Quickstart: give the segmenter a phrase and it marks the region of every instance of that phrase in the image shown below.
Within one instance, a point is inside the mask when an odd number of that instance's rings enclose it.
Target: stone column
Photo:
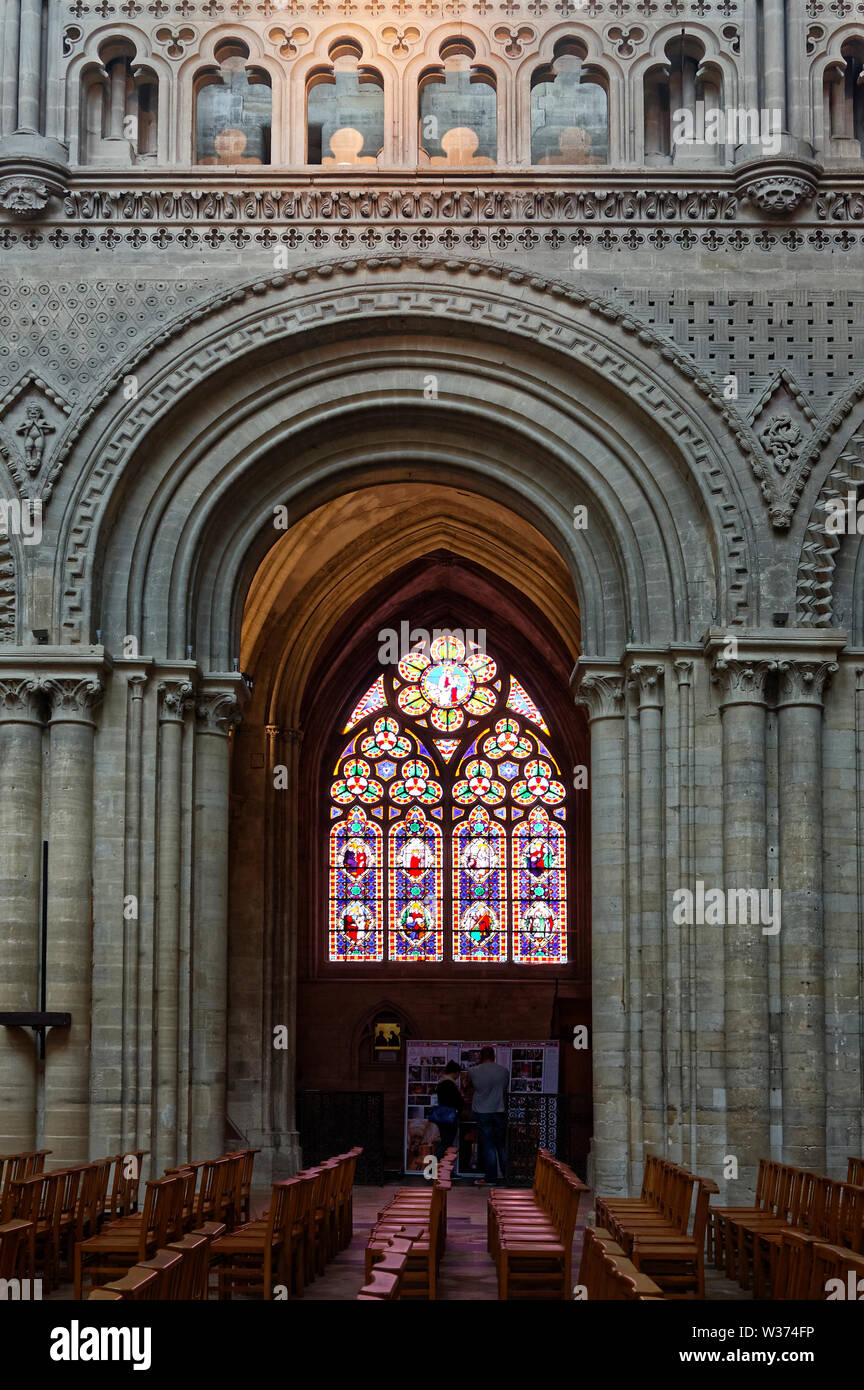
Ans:
[[[17,123],[17,101],[18,59],[20,20],[20,0],[5,0],[2,21],[2,44],[0,44],[0,62],[2,73],[2,95],[0,95],[0,115],[2,122],[0,133],[5,136],[13,132]]]
[[[762,105],[772,112],[776,110],[780,111],[780,130],[787,130],[786,98],[786,11],[785,0],[763,0],[763,62],[764,84]]]
[[[194,822],[194,846],[191,980],[190,1155],[192,1159],[214,1157],[224,1150],[226,1119],[227,1021],[227,913],[230,770],[229,732],[240,717],[239,678],[225,677],[217,687],[205,682],[196,707]]]
[[[41,30],[42,18],[42,0],[20,0],[20,27],[18,85],[18,115],[17,128],[21,131],[40,133],[40,114],[42,44]]]
[[[50,703],[48,933],[47,1008],[51,1011],[69,1011],[72,1017],[70,1030],[49,1032],[46,1049],[44,1146],[52,1150],[52,1163],[56,1166],[79,1163],[89,1158],[89,1092],[93,907],[92,902],[93,772],[94,712],[103,694],[103,685],[96,676],[75,674],[47,678],[43,684]]]
[[[643,1115],[643,1142],[646,1152],[666,1155],[666,1098],[664,1084],[666,1044],[664,1022],[665,1001],[663,888],[665,844],[663,790],[662,695],[664,670],[662,666],[634,663],[630,670],[630,684],[637,694],[639,703],[640,797],[640,854],[639,895],[642,952],[641,991],[641,1056]]]
[[[134,915],[123,919],[124,944],[123,955],[123,971],[122,1140],[123,1152],[129,1152],[138,1148],[137,1114],[139,1095],[141,1032],[139,1028],[141,849],[143,698],[146,681],[144,669],[127,674],[127,743],[125,776],[124,899],[133,896],[139,906]]]
[[[181,907],[182,811],[182,760],[185,717],[193,702],[193,683],[177,679],[158,684],[157,839],[154,982],[155,1001],[153,1144],[153,1172],[160,1173],[177,1162],[178,1090],[180,1033],[179,1024],[179,947]]]
[[[822,696],[826,683],[838,667],[831,661],[784,660],[779,663],[778,746],[780,873],[782,926],[779,938],[782,998],[783,1158],[797,1166],[824,1173],[826,1157],[825,1014],[822,872],[823,841],[822,828]]]
[[[738,1182],[730,1182],[723,1193],[725,1202],[742,1202],[753,1195],[759,1159],[770,1155],[769,1095],[769,1021],[766,938],[759,923],[718,926],[713,929],[724,932],[727,1152],[738,1160]],[[769,659],[735,660],[721,658],[714,662],[713,679],[720,686],[723,752],[723,889],[764,889],[766,880],[766,791],[765,746],[766,724],[765,680],[776,664]]]
[[[122,139],[124,135],[124,120],[126,108],[127,67],[125,58],[115,58],[108,66],[110,87],[109,106],[109,117],[107,137],[111,139]]]
[[[627,940],[627,872],[625,756],[625,685],[623,673],[615,663],[581,662],[577,664],[578,701],[588,706],[591,741],[592,950],[592,1049],[594,1100],[594,1120],[591,1156],[591,1186],[604,1196],[627,1194],[630,1155],[628,1097]]]
[[[42,721],[38,682],[32,677],[9,676],[0,680],[0,898],[0,1010],[34,1011],[39,1009],[41,844]],[[28,1029],[0,1027],[0,1076],[2,1080],[2,1129],[4,1150],[12,1152],[37,1147],[37,1054],[34,1036]]]

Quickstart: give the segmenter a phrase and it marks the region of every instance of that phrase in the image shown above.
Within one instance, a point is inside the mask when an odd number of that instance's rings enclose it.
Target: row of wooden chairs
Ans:
[[[764,1160],[760,1163],[755,1204],[749,1207],[720,1207],[713,1209],[714,1253],[730,1278],[737,1278],[742,1288],[752,1287],[755,1298],[784,1296],[776,1291],[791,1277],[777,1268],[782,1254],[784,1266],[791,1260],[797,1266],[801,1256],[783,1247],[783,1234],[789,1230],[797,1231],[803,1243],[832,1245],[854,1256],[864,1250],[864,1185],[837,1181],[791,1165]],[[850,1160],[849,1173],[858,1174],[857,1160]],[[797,1271],[791,1276],[796,1283],[809,1275]]]
[[[216,1274],[219,1299],[229,1300],[236,1294],[272,1298],[277,1284],[283,1286],[286,1297],[301,1297],[308,1283],[324,1271],[329,1260],[350,1243],[353,1230],[353,1187],[356,1164],[363,1148],[355,1148],[272,1186],[269,1208],[258,1220],[250,1221],[213,1241],[210,1255]]]
[[[719,1190],[713,1180],[701,1178],[669,1160],[647,1155],[640,1198],[596,1198],[596,1227],[607,1230],[636,1268],[654,1280],[668,1297],[704,1299],[704,1248],[710,1196]]]
[[[836,1299],[861,1299],[864,1294],[864,1254],[851,1252],[847,1249],[812,1239],[800,1231],[789,1229],[780,1234],[779,1245],[772,1278],[772,1298],[779,1300],[825,1301],[830,1297]],[[840,1288],[831,1284],[832,1280],[840,1280]]]
[[[124,1275],[106,1285],[93,1288],[89,1295],[89,1300],[114,1301],[185,1301],[202,1300],[207,1297],[211,1237],[205,1231],[188,1234],[157,1251],[154,1256],[135,1265]]]
[[[435,1180],[427,1187],[407,1186],[399,1189],[380,1211],[366,1246],[365,1259],[366,1286],[370,1284],[374,1270],[393,1253],[393,1240],[404,1238],[410,1229],[410,1250],[405,1251],[406,1261],[399,1277],[399,1298],[436,1300],[439,1270],[446,1246],[447,1214],[447,1198],[452,1185],[452,1173],[457,1154],[456,1148],[448,1148],[439,1164]]]
[[[499,1300],[531,1298],[562,1299],[570,1297],[572,1246],[581,1195],[589,1190],[571,1169],[545,1150],[539,1150],[531,1191],[494,1189],[490,1193],[487,1223],[487,1247],[497,1269]]]
[[[800,1178],[807,1173],[811,1179],[821,1176],[810,1171],[772,1160],[762,1159],[759,1164],[754,1202],[748,1205],[732,1206],[721,1205],[710,1208],[707,1232],[707,1255],[714,1258],[715,1267],[725,1270],[728,1278],[735,1278],[737,1265],[737,1252],[734,1239],[729,1240],[730,1224],[737,1218],[763,1215],[779,1217],[785,1212],[789,1215],[795,1202],[800,1206],[802,1196]],[[864,1158],[848,1157],[846,1183],[852,1186],[864,1186]]]
[[[190,1233],[205,1234],[214,1239],[232,1228],[243,1207],[243,1179],[248,1170],[250,1184],[255,1150],[244,1150],[209,1161],[190,1164],[168,1172],[161,1178],[147,1181],[141,1211],[134,1210],[107,1221],[90,1236],[74,1241],[74,1276],[75,1298],[81,1298],[86,1287],[118,1280],[133,1267],[152,1259],[160,1249]]]
[[[385,1251],[376,1261],[366,1282],[357,1295],[356,1301],[392,1301],[401,1299],[403,1283],[414,1241],[422,1239],[423,1227],[402,1227],[400,1233],[391,1237]]]
[[[52,1150],[26,1151],[14,1154],[0,1155],[0,1222],[4,1222],[13,1216],[9,1208],[12,1195],[12,1184],[40,1172],[44,1171],[45,1160]]]
[[[74,1243],[97,1231],[104,1219],[112,1213],[134,1210],[137,1203],[138,1179],[142,1154],[116,1155],[96,1162],[48,1171],[44,1171],[44,1152],[33,1154],[34,1163],[10,1165],[8,1187],[4,1200],[4,1221],[0,1228],[0,1236],[21,1228],[14,1223],[26,1222],[29,1228],[25,1240],[21,1240],[17,1274],[33,1279],[38,1273],[47,1292],[59,1285],[63,1261],[71,1271]],[[26,1166],[34,1169],[26,1176],[14,1176],[15,1171],[22,1172]]]
[[[623,1250],[605,1229],[586,1226],[578,1281],[588,1301],[652,1301],[661,1300],[665,1297],[658,1284],[637,1269],[626,1256]]]

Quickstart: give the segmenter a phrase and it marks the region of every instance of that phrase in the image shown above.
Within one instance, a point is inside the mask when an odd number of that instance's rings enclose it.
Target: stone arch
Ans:
[[[851,437],[824,480],[812,508],[805,532],[796,579],[796,617],[798,625],[804,627],[830,627],[834,617],[837,600],[835,573],[842,552],[847,569],[852,563],[851,554],[857,556],[858,547],[842,545],[844,534],[826,532],[827,504],[846,498],[848,493],[857,493],[864,480],[864,433],[855,433]],[[859,592],[853,574],[845,572],[843,590],[851,616],[852,607],[850,590]]]
[[[0,645],[14,644],[16,640],[17,624],[17,605],[15,563],[10,541],[8,535],[0,535]]]
[[[157,534],[167,495],[181,480],[199,505],[196,515],[174,511],[174,535],[161,534],[166,571],[145,602],[171,619],[152,639],[154,653],[198,648],[213,670],[231,660],[241,597],[236,574],[243,563],[255,563],[268,545],[269,508],[287,501],[302,511],[355,479],[372,479],[372,460],[356,448],[328,459],[313,488],[308,476],[297,478],[287,498],[283,472],[262,469],[263,454],[313,429],[322,465],[325,432],[348,421],[344,399],[331,399],[262,444],[261,412],[271,421],[279,387],[268,345],[292,343],[309,385],[320,385],[324,359],[305,356],[317,325],[326,324],[332,352],[340,324],[370,332],[378,347],[366,368],[381,378],[381,334],[409,325],[422,338],[432,326],[448,325],[443,367],[487,388],[485,415],[463,382],[446,406],[430,402],[422,424],[449,429],[451,453],[436,451],[434,467],[482,482],[487,494],[509,488],[512,501],[558,544],[573,566],[591,648],[620,650],[630,631],[636,640],[682,639],[689,612],[692,626],[749,620],[755,598],[748,593],[753,543],[746,507],[723,452],[753,447],[739,424],[691,363],[620,310],[564,285],[470,263],[395,258],[348,261],[255,282],[217,296],[181,320],[118,370],[116,381],[149,358],[147,378],[134,402],[121,401],[122,391],[105,387],[92,418],[84,422],[83,452],[92,462],[75,484],[63,479],[57,625],[66,641],[88,641],[98,625],[113,640],[139,618],[135,596],[156,578]],[[513,376],[497,374],[490,348],[508,344],[524,378],[519,409],[510,404],[511,453],[529,447],[542,487],[524,473],[516,489],[506,470],[482,460],[475,425],[500,432],[500,399],[514,400]],[[224,410],[216,427],[201,416],[198,437],[172,440],[168,456],[155,463],[154,448],[164,446],[179,406],[212,409],[212,390],[243,363],[256,389]],[[577,428],[582,445],[606,448],[623,487],[625,476],[639,489],[632,516],[623,515],[607,476],[574,448]],[[395,477],[406,456],[422,455],[417,429],[402,428],[383,451],[379,432],[375,464]],[[577,555],[573,540],[572,507],[582,501],[595,504],[596,531]],[[123,508],[148,472],[153,489],[141,515],[123,531]],[[609,438],[610,392],[626,420],[627,439]],[[707,396],[719,417],[710,435],[698,421],[699,396]],[[194,613],[193,593],[207,591],[210,616],[203,628]],[[406,412],[391,361],[392,391],[381,398]],[[548,364],[557,366],[560,399],[549,402]],[[108,528],[117,527],[111,555],[114,579],[104,567]],[[217,516],[230,521],[231,539],[220,551]],[[121,555],[126,593],[118,599],[116,564]],[[246,456],[239,472],[224,461],[233,450]],[[465,334],[454,353],[451,329],[471,323]],[[269,351],[268,382],[262,389],[260,360]],[[205,538],[212,554],[206,566],[198,561]],[[363,399],[363,421],[381,426]],[[538,428],[537,409],[542,399],[545,433]],[[250,510],[249,479],[259,492]]]

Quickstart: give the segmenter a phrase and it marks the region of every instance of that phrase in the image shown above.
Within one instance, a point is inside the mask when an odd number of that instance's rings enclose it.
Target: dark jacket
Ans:
[[[437,1101],[440,1106],[450,1107],[456,1110],[458,1115],[464,1107],[464,1102],[458,1086],[454,1081],[448,1078],[442,1078],[437,1085]]]

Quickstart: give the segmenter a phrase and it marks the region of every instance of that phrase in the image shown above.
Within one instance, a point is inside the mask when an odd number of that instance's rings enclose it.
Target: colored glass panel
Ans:
[[[527,718],[548,734],[549,730],[537,706],[514,676],[510,677],[510,690],[506,707]]]
[[[344,819],[332,827],[330,834],[330,876],[329,957],[332,962],[379,961],[383,959],[383,887],[382,832],[359,806],[354,806]]]
[[[364,719],[386,705],[387,699],[384,689],[384,678],[382,673],[376,680],[355,708],[342,732],[347,733]]]
[[[566,962],[566,895],[565,832],[561,825],[550,819],[545,809],[537,805],[513,831],[513,959],[515,963],[540,964]]]
[[[460,823],[453,833],[453,956],[456,961],[500,962],[507,959],[506,833],[502,827],[493,821],[484,807],[477,805],[466,820]]]
[[[410,961],[443,960],[443,894],[442,833],[439,827],[428,820],[421,807],[413,807],[401,821],[389,829],[389,955],[391,960]]]

